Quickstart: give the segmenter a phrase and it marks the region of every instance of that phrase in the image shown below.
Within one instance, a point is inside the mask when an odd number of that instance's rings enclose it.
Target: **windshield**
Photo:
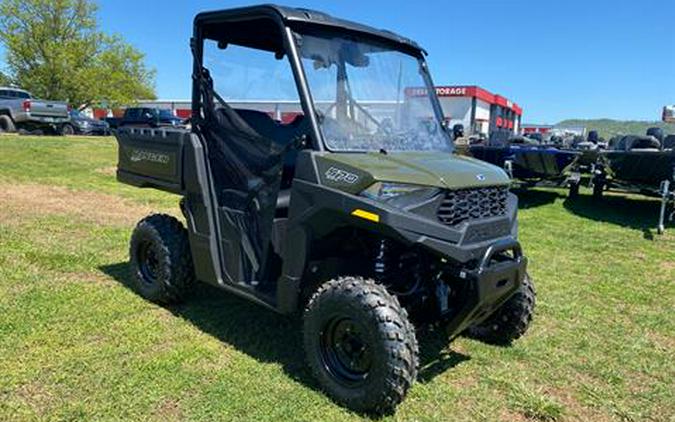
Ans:
[[[303,35],[300,51],[305,71],[327,148],[336,151],[452,151],[452,143],[440,122],[432,101],[433,90],[429,90],[421,61],[415,57],[382,44],[337,37]]]

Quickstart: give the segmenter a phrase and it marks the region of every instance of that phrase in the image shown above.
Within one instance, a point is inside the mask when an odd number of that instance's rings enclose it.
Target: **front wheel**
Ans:
[[[532,320],[536,301],[536,292],[532,279],[526,274],[522,283],[516,293],[484,321],[479,324],[473,326],[468,329],[469,336],[491,344],[507,345],[524,335],[528,328]]]
[[[63,125],[60,130],[60,134],[64,136],[70,136],[75,134],[75,130],[73,126],[70,124],[67,123]]]
[[[404,398],[409,388],[416,378],[418,363],[418,346],[414,329],[398,300],[383,287],[372,280],[355,277],[345,277],[325,282],[311,298],[304,314],[304,346],[307,360],[310,368],[324,390],[337,401],[356,411],[380,414],[391,413]]]

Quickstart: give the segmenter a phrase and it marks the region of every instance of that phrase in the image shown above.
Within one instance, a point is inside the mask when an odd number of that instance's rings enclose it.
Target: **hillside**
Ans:
[[[559,122],[556,126],[561,127],[585,127],[589,130],[597,130],[601,136],[607,138],[619,134],[645,134],[647,129],[651,127],[662,127],[666,133],[675,133],[675,124],[667,124],[660,121],[624,121],[608,119],[591,119],[587,120],[581,119],[571,119]]]

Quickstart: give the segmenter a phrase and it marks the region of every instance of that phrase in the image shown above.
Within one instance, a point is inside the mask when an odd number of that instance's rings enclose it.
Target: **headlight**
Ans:
[[[440,192],[440,189],[432,187],[406,184],[383,182],[376,182],[365,190],[361,192],[362,196],[375,200],[382,201],[395,206],[404,207],[421,203],[434,197]]]
[[[90,126],[90,123],[87,121],[80,121],[79,124],[79,126],[84,127],[85,127],[85,128]]]

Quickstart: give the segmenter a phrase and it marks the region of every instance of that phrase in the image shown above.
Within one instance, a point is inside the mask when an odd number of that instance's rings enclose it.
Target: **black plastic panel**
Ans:
[[[122,182],[141,187],[152,187],[179,194],[183,192],[182,185],[182,170],[183,150],[185,139],[190,133],[185,130],[173,129],[123,128],[116,133],[119,148],[118,153],[118,179]]]

